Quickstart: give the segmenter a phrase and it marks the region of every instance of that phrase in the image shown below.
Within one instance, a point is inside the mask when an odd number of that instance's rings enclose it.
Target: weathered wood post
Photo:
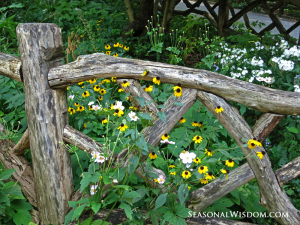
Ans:
[[[220,0],[219,3],[219,11],[218,15],[219,19],[218,24],[218,36],[220,36],[221,37],[223,33],[223,27],[226,26],[227,20],[228,22],[229,15],[229,11],[228,0]]]
[[[19,24],[17,28],[17,34],[21,56],[25,94],[25,106],[27,117],[31,151],[33,164],[37,201],[41,224],[51,224],[55,225],[64,223],[65,215],[68,208],[68,201],[73,191],[73,182],[71,163],[69,154],[60,143],[63,143],[63,128],[68,124],[67,95],[65,88],[53,90],[49,87],[48,80],[48,71],[53,67],[62,65],[62,51],[63,47],[60,27],[54,24],[35,24]]]

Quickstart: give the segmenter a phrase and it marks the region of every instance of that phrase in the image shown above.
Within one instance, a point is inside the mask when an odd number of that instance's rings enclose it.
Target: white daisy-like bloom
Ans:
[[[135,112],[131,111],[128,115],[130,117],[131,121],[136,121],[140,118],[138,117],[137,117]]]
[[[113,179],[113,183],[118,183],[118,180],[117,179]]]
[[[257,80],[261,82],[265,80],[263,77],[256,77],[256,81]]]
[[[274,83],[275,79],[271,77],[266,77],[264,81],[269,84],[270,84]]]
[[[103,156],[105,155],[99,154],[99,157],[94,161],[98,163],[102,163],[107,159]]]
[[[300,90],[299,85],[294,85],[295,90],[293,91],[296,92],[300,92]]]
[[[97,160],[97,159],[100,155],[100,153],[95,151],[94,150],[91,154],[93,159]]]
[[[116,101],[115,106],[114,104],[114,109],[118,109],[124,111],[125,107],[123,106],[121,101]]]
[[[255,77],[252,76],[249,80],[250,84],[251,83],[254,81]]]
[[[97,105],[93,105],[92,107],[94,111],[101,110],[103,108],[101,106]]]
[[[75,96],[74,95],[70,95],[68,98],[72,100],[73,100]]]
[[[94,195],[97,191],[98,185],[92,185],[90,189],[90,195]]]
[[[163,140],[161,140],[161,143],[164,144],[175,144],[175,142],[171,141],[170,141],[167,139]]]
[[[95,103],[92,101],[87,104],[90,106],[94,104]]]
[[[160,175],[157,179],[157,180],[159,184],[163,184],[165,181],[165,177],[162,175]]]
[[[192,152],[191,153],[187,151],[184,153],[180,153],[179,157],[181,158],[183,163],[186,164],[192,164],[194,158],[196,158],[196,154]]]

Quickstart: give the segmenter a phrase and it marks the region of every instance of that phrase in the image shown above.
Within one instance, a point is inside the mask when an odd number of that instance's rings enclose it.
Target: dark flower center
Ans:
[[[226,170],[226,172],[228,175],[230,171],[228,170]]]
[[[212,176],[212,172],[208,172],[208,175],[211,176]]]
[[[167,135],[169,134],[164,134],[165,137],[169,136]]]
[[[253,140],[258,140],[255,138],[253,138]]]
[[[185,118],[181,117],[181,121],[182,120]]]
[[[211,149],[206,150],[209,152],[211,152]]]
[[[200,120],[199,124],[203,124],[202,120],[201,122]]]
[[[200,160],[196,158],[195,160],[198,161]]]
[[[188,175],[188,172],[185,172],[185,175]]]
[[[196,139],[198,140],[200,137],[198,135]]]
[[[181,91],[179,88],[177,90],[176,88],[176,92],[180,93]]]
[[[199,168],[202,170],[205,168],[202,166]]]
[[[194,121],[194,123],[197,123],[197,121]]]
[[[115,112],[118,113],[119,111],[119,109],[116,109]]]
[[[231,159],[227,160],[231,163],[233,160]]]
[[[216,107],[219,109],[222,107],[218,106]]]
[[[123,81],[124,84],[128,82],[127,81]]]
[[[251,143],[251,146],[255,146],[255,144],[253,143]]]
[[[177,83],[177,86],[180,87],[181,87],[181,83]]]
[[[124,127],[124,124],[121,124],[121,127]]]
[[[160,80],[160,77],[156,77],[157,80]]]
[[[104,118],[101,120],[104,121],[106,119]]]
[[[151,153],[154,157],[155,153],[154,152]]]
[[[260,152],[264,155],[267,153],[264,151]]]
[[[149,88],[149,84],[148,85],[147,83],[146,88]]]

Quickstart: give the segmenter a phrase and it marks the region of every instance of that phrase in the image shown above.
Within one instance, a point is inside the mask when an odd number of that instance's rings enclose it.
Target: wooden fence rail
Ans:
[[[9,149],[8,158],[5,167],[10,168],[17,168],[17,172],[12,176],[20,182],[24,194],[33,206],[37,207],[41,224],[62,224],[69,209],[67,202],[82,197],[80,192],[73,193],[72,171],[69,153],[63,147],[60,143],[64,141],[75,145],[82,150],[91,151],[97,149],[102,152],[102,145],[68,125],[68,118],[66,86],[87,80],[96,78],[117,77],[120,85],[124,78],[132,84],[124,90],[133,101],[135,96],[141,96],[149,101],[153,100],[150,94],[140,88],[139,80],[151,80],[155,77],[160,77],[162,82],[174,84],[181,83],[183,87],[183,95],[175,100],[172,95],[165,103],[165,108],[159,110],[154,102],[142,108],[137,100],[135,104],[142,111],[149,113],[154,121],[154,126],[144,129],[145,140],[153,146],[157,146],[162,135],[170,131],[197,99],[213,113],[236,141],[246,156],[250,153],[248,148],[242,147],[245,143],[243,139],[258,137],[262,140],[266,139],[285,114],[300,115],[300,93],[280,91],[241,81],[208,71],[177,66],[154,62],[112,57],[99,53],[80,57],[73,63],[62,65],[62,45],[60,29],[55,24],[20,24],[17,28],[17,34],[20,45],[21,59],[0,53],[0,74],[19,81],[24,81],[25,93],[25,106],[28,124],[28,129],[18,144]],[[226,180],[217,179],[209,184],[191,193],[188,207],[195,212],[199,212],[226,194],[255,178],[258,182],[261,197],[260,204],[270,212],[289,212],[289,218],[275,218],[280,224],[300,224],[299,211],[294,207],[281,186],[300,175],[300,156],[274,173],[267,154],[262,160],[251,157],[246,157],[248,162],[231,172]],[[245,105],[258,111],[265,112],[258,121],[252,130],[236,109],[229,104],[226,100],[234,101]],[[115,163],[123,160],[122,167],[127,167],[129,159],[137,153],[131,153],[124,159],[128,150],[124,149],[118,154],[111,154]],[[137,168],[136,173],[153,187],[157,185],[149,176],[143,174],[147,167],[145,165]],[[33,169],[21,154],[30,147],[32,153]],[[156,114],[162,110],[166,115],[167,122],[163,123]],[[3,156],[5,141],[0,141],[0,158],[3,162]],[[214,110],[220,104],[225,111],[217,116]],[[165,174],[161,170],[152,168],[152,172],[158,175]],[[149,73],[145,76],[141,76],[145,69],[149,69]],[[224,224],[223,221],[214,219],[215,224]],[[175,101],[181,102],[182,106],[174,105]],[[145,162],[146,155],[140,159]],[[260,151],[264,148],[258,148],[254,151]],[[161,186],[162,192],[165,187]]]

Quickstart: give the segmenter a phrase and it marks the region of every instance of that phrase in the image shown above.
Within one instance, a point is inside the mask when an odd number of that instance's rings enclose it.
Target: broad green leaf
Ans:
[[[132,173],[133,173],[139,161],[139,157],[137,155],[135,156],[131,158],[130,157],[129,164],[129,169],[128,171],[130,176]]]
[[[166,201],[166,197],[168,193],[164,193],[164,194],[159,195],[157,199],[156,200],[155,205],[155,209],[157,209],[164,205],[164,204]]]
[[[188,185],[186,184],[182,184],[179,186],[178,193],[178,197],[181,204],[185,204],[184,203],[186,200],[188,196],[189,191],[188,189]]]
[[[299,130],[295,127],[287,127],[288,130],[293,133],[297,133],[295,134],[299,133]]]
[[[31,221],[32,218],[29,212],[30,211],[24,210],[20,210],[14,214],[13,219],[14,223],[17,225],[28,225]]]
[[[92,202],[92,207],[91,207],[94,212],[97,213],[101,207],[101,203],[97,202],[92,201],[94,202]]]
[[[133,191],[125,190],[122,196],[122,198],[128,198],[141,197],[141,195],[135,191]]]
[[[167,116],[166,115],[164,112],[159,112],[157,113],[160,119],[165,123],[166,121]]]
[[[0,173],[0,180],[5,180],[9,178],[10,178],[10,176],[17,170],[15,169],[5,169],[7,170],[2,170]]]
[[[126,204],[128,203],[121,202],[121,205],[120,203],[119,208],[125,209],[124,210],[126,214],[129,219],[132,219],[132,213],[133,213],[131,209],[130,205]]]

